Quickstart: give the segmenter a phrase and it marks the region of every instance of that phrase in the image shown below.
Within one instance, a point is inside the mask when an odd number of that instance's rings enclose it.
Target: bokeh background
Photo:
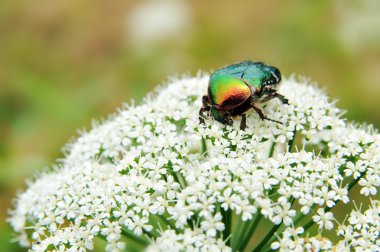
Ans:
[[[370,122],[380,129],[380,0],[368,0],[268,1],[186,0],[162,0],[140,1],[60,0],[56,1],[42,0],[27,1],[14,0],[1,2],[0,13],[0,251],[26,251],[8,241],[12,240],[11,228],[4,222],[12,199],[18,190],[25,188],[25,179],[49,166],[62,155],[59,149],[71,138],[76,136],[78,129],[90,127],[92,118],[105,118],[123,103],[133,99],[139,102],[145,94],[167,80],[168,76],[182,74],[195,75],[199,69],[210,71],[231,63],[247,59],[260,60],[278,67],[286,77],[293,73],[310,77],[326,88],[331,97],[339,100],[338,106],[348,111],[346,115],[351,121]]]

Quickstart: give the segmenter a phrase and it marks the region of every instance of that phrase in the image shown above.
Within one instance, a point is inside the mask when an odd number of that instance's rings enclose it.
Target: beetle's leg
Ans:
[[[269,118],[265,115],[264,114],[260,108],[258,107],[257,106],[255,103],[251,102],[251,104],[253,108],[258,114],[262,120],[267,120],[281,124],[283,124],[282,122],[275,120]]]
[[[276,92],[274,94],[274,99],[275,97],[278,98],[283,104],[287,104],[287,105],[289,104],[289,100],[282,95]]]
[[[246,126],[246,113],[244,113],[240,116],[243,117],[241,119],[240,128],[241,130],[245,130]]]
[[[203,113],[205,112],[209,112],[211,108],[209,105],[209,99],[207,95],[204,95],[202,98],[202,106],[199,111],[199,120],[200,124],[204,124],[205,122],[204,118],[203,117]]]
[[[266,96],[267,95],[264,99],[260,100],[261,103],[266,102],[274,98],[278,98],[283,104],[289,104],[289,102],[287,98],[286,98],[282,95],[278,93],[277,92],[276,90],[272,89],[267,89],[265,92]]]
[[[202,107],[199,111],[199,123],[201,124],[205,124],[205,121],[203,117],[203,113],[206,112],[210,111],[210,107]]]

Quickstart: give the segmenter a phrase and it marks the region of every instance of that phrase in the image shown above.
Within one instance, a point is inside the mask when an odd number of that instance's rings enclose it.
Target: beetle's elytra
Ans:
[[[216,71],[210,76],[208,87],[208,94],[202,97],[202,106],[199,112],[199,119],[201,124],[204,124],[203,113],[208,112],[216,120],[222,123],[231,125],[233,122],[231,117],[242,116],[240,127],[243,131],[246,127],[246,112],[250,109],[254,109],[258,114],[262,120],[268,120],[280,123],[281,122],[268,118],[256,104],[263,103],[277,97],[284,104],[288,104],[288,100],[282,95],[277,93],[276,86],[281,82],[281,72],[275,67],[267,65],[261,62],[246,61],[227,66]]]

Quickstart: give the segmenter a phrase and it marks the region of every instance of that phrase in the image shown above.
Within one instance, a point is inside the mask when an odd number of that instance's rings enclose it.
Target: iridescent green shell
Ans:
[[[275,67],[267,65],[261,62],[247,61],[243,61],[236,64],[230,65],[226,67],[220,69],[213,73],[211,77],[214,75],[219,75],[228,76],[243,80],[246,83],[251,85],[257,88],[268,85],[273,85],[278,84],[281,80],[281,75],[279,70]]]
[[[236,107],[241,104],[249,98],[251,94],[250,88],[240,79],[227,75],[223,75],[213,74],[210,78],[208,90],[209,97],[213,105],[216,105],[216,108],[222,109],[222,108],[227,110],[232,109]]]
[[[209,97],[213,106],[218,110],[232,110],[243,104],[250,97],[260,93],[263,87],[265,86],[278,84],[281,80],[281,75],[278,69],[260,62],[247,61],[243,61],[220,69],[214,72],[210,77],[208,92]]]

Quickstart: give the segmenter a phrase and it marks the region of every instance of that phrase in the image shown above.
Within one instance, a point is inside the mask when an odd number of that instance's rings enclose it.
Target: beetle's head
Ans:
[[[262,82],[264,86],[276,85],[276,84],[280,83],[281,79],[281,74],[279,70],[275,67],[266,65],[264,65],[262,69],[263,73],[264,71],[264,75],[262,81]]]

